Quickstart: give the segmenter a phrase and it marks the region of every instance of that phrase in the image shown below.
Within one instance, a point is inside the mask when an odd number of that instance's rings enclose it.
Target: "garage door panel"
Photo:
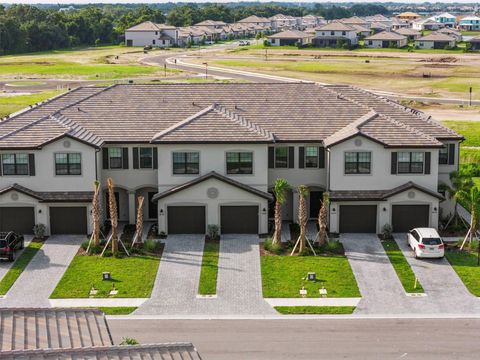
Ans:
[[[392,205],[392,227],[394,232],[406,232],[414,228],[419,227],[429,227],[429,219],[430,209],[429,205]]]
[[[32,234],[35,222],[34,215],[34,207],[0,207],[0,231],[14,231],[20,234]]]
[[[49,211],[50,213],[50,224],[51,234],[87,234],[87,211],[86,207],[50,207]]]
[[[376,233],[377,223],[377,205],[340,205],[340,233]]]
[[[205,206],[167,206],[168,226],[168,234],[205,234],[206,230],[205,211]]]
[[[221,234],[258,234],[258,206],[221,206]]]

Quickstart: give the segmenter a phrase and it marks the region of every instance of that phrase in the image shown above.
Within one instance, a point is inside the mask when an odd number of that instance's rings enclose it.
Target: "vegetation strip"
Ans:
[[[406,259],[397,244],[395,240],[388,240],[386,241],[382,241],[382,244],[389,259],[396,272],[398,277],[404,288],[407,293],[423,293],[424,291],[420,283],[416,281],[416,277],[414,273]]]
[[[218,273],[219,244],[218,239],[217,241],[206,241],[204,247],[201,270],[199,285],[199,289],[198,291],[200,295],[211,295],[216,294],[217,279]]]
[[[447,121],[443,121],[443,124],[460,134],[464,134],[466,138],[464,142],[462,142],[462,146],[480,147],[480,122],[472,121],[455,121],[449,120]]]
[[[124,258],[77,255],[73,260],[55,289],[50,298],[88,298],[90,295],[90,291],[93,285],[97,291],[95,298],[107,298],[114,285],[118,292],[114,297],[119,298],[146,298],[150,297],[152,291],[158,268],[160,262],[160,258],[152,256],[142,256],[138,255]],[[102,280],[102,272],[110,272],[113,280]]]
[[[138,308],[136,307],[100,307],[99,310],[100,310],[106,315],[126,315],[130,314]]]
[[[480,277],[480,266],[477,265],[477,254],[472,252],[462,251],[446,251],[445,256],[446,254],[447,259],[454,269],[459,277],[470,292],[475,296],[480,296],[480,281],[478,280]]]
[[[45,100],[58,95],[61,94],[61,91],[55,91],[45,91],[43,92],[25,95],[5,96],[0,96],[0,118],[23,109],[27,108],[28,106]]]
[[[0,282],[0,295],[5,295],[13,285],[18,278],[38,251],[39,251],[43,244],[43,242],[31,242],[24,250],[20,256],[16,260],[10,269],[4,277]]]
[[[301,314],[352,314],[356,307],[354,306],[278,306],[274,307],[276,311],[282,314],[288,315]]]

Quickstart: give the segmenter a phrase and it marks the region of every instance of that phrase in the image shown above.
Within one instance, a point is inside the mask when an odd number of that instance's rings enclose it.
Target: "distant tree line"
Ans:
[[[300,16],[311,14],[323,16],[328,20],[347,17],[355,15],[364,16],[378,14],[388,14],[387,8],[381,5],[369,4],[356,4],[349,7],[331,5],[311,4],[304,6],[297,6],[293,4],[279,4],[275,3],[261,4],[253,3],[201,4],[194,4],[184,3],[177,5],[170,3],[149,6],[117,5],[79,6],[73,10],[59,11],[59,7],[47,6],[13,5],[6,7],[0,5],[0,55],[17,53],[42,51],[84,45],[112,44],[122,42],[125,29],[148,20],[158,23],[166,23],[176,26],[188,26],[209,19],[231,23],[251,15],[256,15],[262,17],[269,17],[280,13],[293,16]]]

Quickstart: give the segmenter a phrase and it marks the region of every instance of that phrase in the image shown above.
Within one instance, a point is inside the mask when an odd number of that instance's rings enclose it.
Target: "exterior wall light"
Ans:
[[[266,208],[263,208],[262,211],[262,213],[266,213]]]
[[[160,209],[160,215],[164,215],[164,213],[163,209]]]
[[[383,211],[386,212],[387,211],[386,207],[383,207]]]
[[[336,212],[336,208],[334,206],[332,209],[332,212]]]
[[[39,208],[38,213],[41,214],[42,212],[41,208],[40,210]]]

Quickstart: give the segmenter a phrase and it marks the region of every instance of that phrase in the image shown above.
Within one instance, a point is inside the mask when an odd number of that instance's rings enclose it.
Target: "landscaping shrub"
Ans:
[[[132,224],[126,224],[123,229],[123,232],[121,236],[121,240],[125,242],[131,242],[136,231],[136,225]]]
[[[387,223],[382,228],[382,233],[381,231],[382,237],[382,239],[385,240],[392,239],[392,235],[393,229],[391,225]]]
[[[106,249],[103,256],[106,257],[112,257],[113,255],[112,251],[107,249],[107,251]]]
[[[219,226],[215,224],[209,224],[207,227],[207,233],[208,239],[213,240],[219,239]]]
[[[43,224],[39,223],[39,224],[34,225],[33,230],[35,237],[35,238],[43,240],[46,234],[46,226]]]
[[[264,248],[265,250],[274,254],[279,255],[282,251],[282,245],[280,244],[275,244],[271,243],[273,242],[271,238],[267,238],[264,242]]]
[[[324,252],[327,252],[335,254],[342,255],[344,254],[344,250],[343,246],[339,241],[335,240],[331,240],[327,242],[323,248]]]
[[[147,252],[152,253],[160,253],[162,249],[162,243],[156,240],[150,239],[149,239],[145,241],[144,247]]]
[[[122,342],[119,344],[123,346],[126,345],[138,345],[139,343],[136,339],[127,337],[123,337]]]

